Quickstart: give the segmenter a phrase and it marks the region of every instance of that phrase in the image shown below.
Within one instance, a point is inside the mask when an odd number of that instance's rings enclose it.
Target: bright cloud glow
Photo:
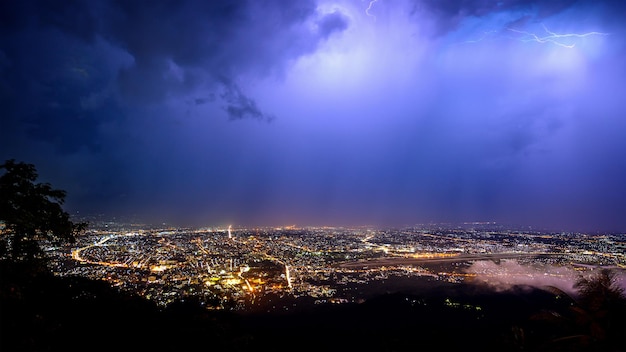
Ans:
[[[577,1],[326,0],[214,2],[189,0],[169,6],[145,6],[135,2],[78,2],[71,11],[47,7],[7,5],[12,18],[18,19],[1,28],[0,74],[3,123],[1,157],[31,160],[57,186],[68,190],[68,205],[96,212],[135,212],[212,221],[275,225],[283,222],[309,224],[411,223],[434,221],[497,221],[582,229],[625,229],[626,187],[625,101],[622,97],[626,80],[623,9],[619,2]],[[69,177],[60,170],[73,170]]]

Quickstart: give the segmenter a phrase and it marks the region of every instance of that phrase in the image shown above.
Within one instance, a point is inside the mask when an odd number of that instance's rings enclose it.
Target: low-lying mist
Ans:
[[[499,264],[492,261],[476,261],[470,267],[466,269],[466,273],[475,275],[472,282],[486,285],[499,292],[509,290],[517,286],[530,286],[542,289],[550,287],[555,287],[571,295],[577,295],[577,290],[575,287],[576,282],[583,277],[593,276],[598,269],[590,266],[582,270],[577,270],[571,266],[561,266],[546,264],[522,264],[515,260],[501,260]],[[617,276],[616,283],[620,287],[626,289],[626,273],[620,269],[616,269]]]

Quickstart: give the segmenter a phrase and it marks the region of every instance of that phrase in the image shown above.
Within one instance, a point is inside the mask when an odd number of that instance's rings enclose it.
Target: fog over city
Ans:
[[[529,286],[542,289],[549,289],[549,287],[555,287],[575,297],[577,290],[574,284],[582,277],[588,277],[591,273],[578,271],[569,266],[559,266],[542,264],[540,265],[524,265],[512,260],[503,260],[498,264],[492,261],[476,261],[467,269],[467,273],[475,274],[474,282],[488,285],[498,291],[505,291],[517,286]],[[619,286],[626,289],[626,275],[622,274],[618,279]]]

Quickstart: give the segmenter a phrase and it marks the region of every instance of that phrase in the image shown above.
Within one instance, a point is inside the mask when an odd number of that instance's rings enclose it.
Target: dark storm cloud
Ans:
[[[508,27],[512,27],[530,21],[540,21],[573,8],[579,9],[599,7],[604,9],[615,19],[619,19],[626,9],[626,5],[620,1],[566,0],[543,1],[539,0],[477,0],[414,0],[413,11],[419,15],[427,14],[434,19],[433,35],[444,35],[449,32],[456,30],[463,21],[468,18],[483,18],[496,13],[505,13],[509,16]]]
[[[154,159],[150,144],[159,139],[171,139],[172,119],[180,120],[182,116],[167,109],[180,103],[192,108],[204,108],[213,104],[224,107],[220,117],[219,110],[202,115],[209,119],[274,119],[274,114],[266,111],[238,82],[282,75],[301,56],[312,54],[321,43],[347,27],[347,19],[337,12],[326,14],[318,13],[314,0],[292,1],[271,0],[257,1],[71,1],[2,1],[0,5],[0,158],[16,158],[35,163],[45,174],[62,177],[59,170],[71,170],[59,186],[66,189],[89,208],[98,208],[88,202],[111,203],[129,200],[137,184],[163,184],[146,182],[145,178],[158,177],[136,169]],[[178,157],[177,145],[160,152],[163,159]]]
[[[206,97],[202,97],[196,98],[193,100],[194,104],[199,105],[200,105],[213,102],[215,101],[215,96],[214,94],[210,94]]]
[[[579,1],[575,0],[557,0],[551,1],[529,0],[503,0],[499,1],[489,0],[420,0],[417,5],[425,7],[444,18],[455,18],[469,16],[475,16],[480,17],[494,12],[523,9],[534,10],[540,16],[548,16],[564,9]]]
[[[346,19],[338,12],[324,15],[318,14],[314,1],[36,1],[2,2],[2,87],[3,113],[11,130],[22,130],[31,137],[45,140],[65,152],[72,152],[83,146],[96,149],[100,124],[109,120],[128,118],[126,107],[160,104],[169,99],[181,99],[196,92],[206,97],[221,90],[226,112],[231,119],[270,117],[251,96],[245,95],[234,82],[240,75],[253,78],[281,74],[292,61],[303,55],[312,53],[320,42],[347,27]]]
[[[232,83],[228,84],[225,84],[225,91],[221,95],[222,100],[227,104],[223,108],[232,120],[248,118],[252,118],[269,121],[268,122],[272,121],[275,117],[271,115],[268,115],[260,110],[254,100],[244,94],[236,84]]]
[[[27,28],[15,33],[2,33],[2,47],[6,56],[7,68],[1,73],[5,87],[1,92],[3,122],[8,139],[28,137],[49,142],[64,152],[75,152],[79,147],[98,148],[96,139],[98,126],[117,115],[111,112],[119,107],[104,93],[113,80],[110,75],[115,74],[116,59],[114,52],[108,52],[108,48],[100,44],[86,45],[78,38],[69,37],[58,31],[41,31],[35,28]]]
[[[134,1],[121,3],[110,9],[110,18],[105,18],[103,25],[104,36],[127,51],[134,59],[133,65],[121,72],[120,79],[121,90],[143,101],[161,100],[170,94],[184,94],[203,87],[209,89],[223,81],[231,81],[240,75],[257,75],[280,74],[289,62],[314,51],[320,41],[328,38],[330,34],[345,29],[345,24],[339,14],[331,14],[318,18],[313,1],[286,2],[282,1],[195,1],[149,2]],[[320,22],[320,29],[317,33],[307,27],[310,21]]]
[[[57,28],[70,35],[78,37],[86,41],[93,41],[98,30],[99,22],[98,17],[98,7],[89,2],[77,0],[70,0],[68,1],[42,1],[32,5],[35,6],[29,13],[38,17],[39,26],[53,28]]]
[[[327,38],[331,35],[336,32],[345,30],[348,26],[348,20],[345,15],[338,11],[335,11],[331,13],[321,17],[317,22],[319,29],[319,33],[322,38]]]
[[[68,203],[84,210],[141,211],[154,217],[176,213],[206,221],[275,224],[285,222],[406,224],[427,221],[486,220],[599,229],[624,229],[625,164],[623,83],[626,77],[621,3],[585,1],[489,1],[379,0],[367,14],[367,1],[350,0],[132,1],[93,1],[17,1],[0,3],[0,156],[34,162],[55,186],[68,190]],[[603,32],[569,39],[575,48],[534,40],[533,34],[550,35],[542,24],[556,33]]]

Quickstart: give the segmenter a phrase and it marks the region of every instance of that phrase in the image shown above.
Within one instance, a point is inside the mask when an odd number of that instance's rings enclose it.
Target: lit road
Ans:
[[[290,290],[293,289],[291,276],[290,272],[289,267],[284,261],[271,255],[264,251],[263,255],[270,260],[273,261],[277,262],[284,266],[285,270],[285,276],[287,283],[288,286]],[[233,241],[245,246],[247,244],[245,243],[237,240],[236,237],[232,235],[231,230],[231,226],[229,226],[228,232],[229,240]],[[240,278],[241,277],[241,273],[239,273]],[[246,282],[247,284],[247,279]]]
[[[99,241],[93,244],[73,250],[71,254],[71,258],[82,263],[114,267],[120,267],[127,268],[130,266],[125,263],[108,262],[98,261],[92,261],[84,258],[80,256],[80,253],[85,250],[94,247],[98,247],[104,245],[108,241],[115,238],[121,235],[111,235],[104,237]],[[129,233],[124,236],[132,236],[137,235],[134,233]]]

